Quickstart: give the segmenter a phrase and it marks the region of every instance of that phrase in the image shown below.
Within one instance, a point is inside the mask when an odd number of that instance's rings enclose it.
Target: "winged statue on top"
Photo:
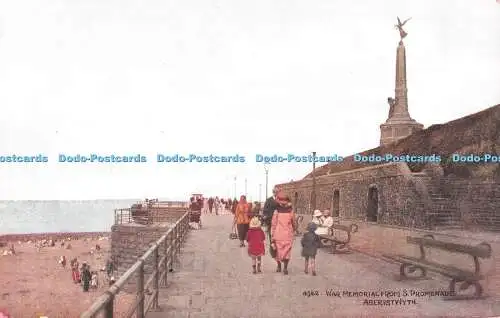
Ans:
[[[408,34],[403,28],[404,25],[410,20],[411,20],[411,17],[407,19],[402,22],[401,21],[399,17],[397,17],[398,24],[395,25],[395,28],[398,29],[400,34],[401,40],[402,41]]]

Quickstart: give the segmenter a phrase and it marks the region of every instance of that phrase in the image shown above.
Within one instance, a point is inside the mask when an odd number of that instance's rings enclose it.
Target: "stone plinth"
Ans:
[[[413,120],[407,120],[409,121],[391,122],[385,123],[380,125],[381,135],[380,141],[380,145],[383,146],[393,143],[410,135],[415,132],[423,129],[423,125]]]

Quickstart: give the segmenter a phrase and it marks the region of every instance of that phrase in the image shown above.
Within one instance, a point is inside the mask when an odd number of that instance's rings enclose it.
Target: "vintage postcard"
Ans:
[[[246,1],[239,0],[141,1],[86,0],[44,1],[1,1],[0,7],[0,318],[185,317],[243,318],[335,317],[500,317],[500,0],[374,0]]]

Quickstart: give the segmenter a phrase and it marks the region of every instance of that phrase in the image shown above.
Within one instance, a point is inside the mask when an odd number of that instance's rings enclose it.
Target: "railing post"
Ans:
[[[105,307],[105,318],[113,318],[114,310],[114,295],[109,295],[111,296],[108,302]]]
[[[153,308],[156,309],[158,308],[159,284],[159,279],[160,275],[159,270],[160,270],[159,265],[159,247],[161,246],[157,245],[154,251],[155,273],[156,271],[155,277],[153,282],[154,294]]]
[[[165,259],[164,264],[164,275],[163,286],[166,287],[167,287],[167,280],[169,260],[168,251],[168,242],[170,234],[170,232],[165,239],[164,242],[164,255]]]
[[[140,300],[137,307],[137,312],[136,317],[139,318],[145,318],[144,313],[144,299],[145,301],[144,294],[144,261],[141,260],[141,264],[138,269],[137,278],[137,296]]]
[[[181,246],[180,237],[180,231],[179,229],[181,224],[178,224],[176,227],[176,247],[177,247],[176,251],[176,255],[179,255],[180,253]]]
[[[173,262],[174,256],[173,258],[174,252],[174,244],[173,239],[174,235],[174,231],[172,230],[169,235],[169,245],[170,249],[169,256],[169,271],[173,266]]]

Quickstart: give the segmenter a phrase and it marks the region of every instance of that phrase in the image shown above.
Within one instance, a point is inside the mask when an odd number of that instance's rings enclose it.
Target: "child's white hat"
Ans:
[[[261,227],[261,223],[258,217],[253,217],[250,222],[249,227],[252,228],[256,228]]]

